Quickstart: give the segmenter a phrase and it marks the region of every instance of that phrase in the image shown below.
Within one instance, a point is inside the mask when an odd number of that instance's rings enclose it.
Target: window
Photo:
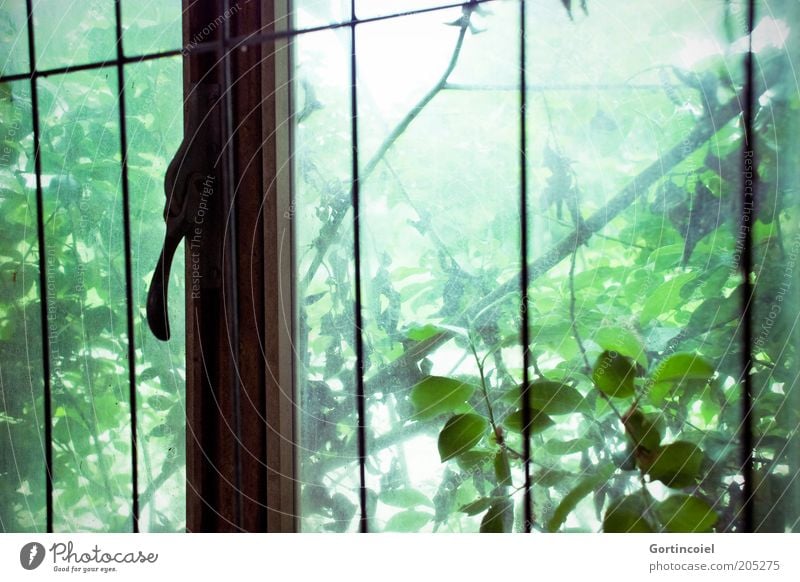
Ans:
[[[171,286],[174,339],[164,347],[151,336],[143,320],[145,295],[162,240],[163,174],[182,133],[181,89],[180,2],[123,3],[108,1],[63,3],[42,0],[37,2],[5,2],[2,7],[3,36],[1,116],[3,150],[0,199],[2,283],[0,381],[0,530],[9,531],[132,531],[135,519],[141,531],[179,531],[185,527],[183,278],[175,276]],[[138,439],[135,456],[132,449],[133,437]]]
[[[0,526],[5,530],[176,531],[798,531],[800,521],[796,312],[798,235],[796,153],[800,91],[791,73],[798,55],[796,2],[754,2],[730,0],[697,0],[647,8],[623,2],[426,1],[294,2],[74,3],[60,21],[44,17],[47,1],[4,9],[3,140],[0,258],[4,291],[1,307]],[[183,240],[171,270],[156,265],[162,247]],[[165,345],[163,323],[165,305],[172,333]],[[168,234],[164,241],[165,173]]]
[[[782,309],[794,299],[790,193],[797,173],[780,162],[782,149],[794,147],[779,134],[798,92],[775,89],[791,54],[796,54],[787,11],[759,4],[753,36],[755,82],[747,75],[747,7],[740,2],[712,2],[664,4],[651,11],[626,3],[575,5],[570,13],[560,2],[527,4],[523,23],[519,3],[500,1],[369,22],[378,3],[355,7],[360,23],[295,38],[296,74],[296,328],[301,528],[308,531],[642,531],[786,531],[798,527],[795,459],[796,406],[793,317]],[[296,2],[299,21],[310,28],[349,18]],[[358,247],[351,214],[353,175],[358,186]],[[531,461],[526,468],[521,425],[528,414]],[[747,285],[740,273],[748,252],[754,277]],[[520,406],[526,374],[530,384],[531,409]],[[531,508],[524,505],[526,470],[531,484]],[[753,91],[752,119],[746,114],[748,83]],[[521,202],[525,204],[526,241],[521,240]],[[530,350],[525,361],[522,348],[526,325]],[[756,292],[743,321],[744,297]],[[743,412],[748,399],[755,408],[747,419]],[[349,84],[356,66],[356,93]]]

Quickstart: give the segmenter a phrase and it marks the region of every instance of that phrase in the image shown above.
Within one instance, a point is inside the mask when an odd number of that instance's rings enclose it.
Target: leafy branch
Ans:
[[[683,142],[675,145],[636,176],[603,207],[577,225],[574,230],[548,249],[545,253],[529,264],[529,284],[533,283],[570,256],[576,247],[586,244],[594,234],[599,232],[610,222],[645,194],[668,173],[690,156],[724,127],[741,115],[742,96],[738,95],[724,105],[718,108],[714,115],[701,118]],[[393,378],[402,377],[402,371],[416,366],[418,362],[452,339],[453,333],[445,329],[433,336],[419,342],[404,352],[401,356],[374,372],[368,380],[384,386],[393,386]],[[465,325],[486,307],[518,292],[517,280],[509,280],[481,298],[479,302],[467,308],[454,324]],[[774,79],[764,76],[756,94],[761,95]]]

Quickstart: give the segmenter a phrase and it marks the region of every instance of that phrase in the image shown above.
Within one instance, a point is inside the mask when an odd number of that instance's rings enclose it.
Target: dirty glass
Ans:
[[[317,504],[301,496],[301,518],[306,531],[351,530],[357,526],[359,477],[337,471],[356,456],[355,333],[364,343],[366,509],[369,531],[523,531],[522,411],[530,411],[533,531],[797,531],[798,523],[796,277],[796,171],[798,86],[791,72],[798,55],[796,6],[789,2],[759,3],[753,36],[753,134],[744,140],[743,95],[748,38],[746,3],[708,0],[644,7],[623,2],[554,2],[528,3],[523,24],[518,2],[492,2],[356,25],[361,272],[354,273],[350,164],[349,34],[329,40],[328,66],[321,66],[318,49],[297,42],[296,157],[299,181],[297,305],[300,433],[318,431],[318,418],[338,419],[328,438],[302,442],[298,455],[302,473],[314,475]],[[529,297],[525,318],[520,303],[520,148],[526,155]],[[754,519],[747,524],[742,439],[749,430],[754,443],[752,479]],[[522,402],[521,325],[529,321],[530,401]],[[744,424],[745,363],[752,353],[752,423]],[[520,37],[524,28],[526,111],[520,109]],[[742,274],[742,254],[750,237],[754,268],[748,285]],[[746,292],[752,289],[750,345],[746,343],[743,313]],[[399,11],[397,2],[369,2],[369,15]],[[362,308],[363,330],[353,328],[357,298]],[[295,8],[314,14],[320,3],[295,2]],[[312,255],[315,259],[314,280],[302,277]],[[346,450],[336,468],[323,458]],[[354,296],[353,276],[361,277],[362,297]],[[321,171],[310,187],[308,167]]]
[[[185,526],[183,289],[177,265],[170,299],[171,319],[179,330],[166,348],[152,339],[144,323],[145,294],[163,237],[163,174],[182,133],[181,72],[180,58],[126,66],[126,114],[130,209],[122,203],[120,92],[115,66],[101,66],[78,72],[37,76],[34,102],[30,79],[0,82],[0,123],[2,143],[0,206],[0,259],[3,291],[0,314],[0,531],[43,531],[47,528],[46,451],[52,449],[52,523],[54,531],[131,531],[133,494],[140,498],[141,531],[181,531]],[[114,2],[37,2],[33,3],[37,69],[92,64],[117,57]],[[0,10],[6,49],[3,75],[30,72],[23,2],[6,2]],[[131,259],[138,426],[131,427],[128,332],[125,257]],[[41,209],[37,206],[33,118],[39,119]],[[136,429],[139,440],[138,491],[133,491],[131,431]],[[152,11],[144,26],[175,23],[173,12]],[[123,239],[123,219],[130,210],[131,247]],[[45,415],[47,363],[51,417]],[[53,433],[49,443],[45,437],[48,425]]]

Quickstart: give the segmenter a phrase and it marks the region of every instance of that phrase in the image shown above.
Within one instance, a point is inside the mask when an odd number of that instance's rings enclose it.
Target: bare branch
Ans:
[[[403,118],[387,136],[378,149],[361,171],[359,179],[362,184],[368,179],[393,145],[437,94],[445,88],[448,79],[458,63],[465,35],[469,25],[469,17],[463,17],[453,52],[446,68],[439,80],[406,114]],[[349,208],[345,207],[336,209],[331,213],[332,219],[322,227],[315,241],[315,255],[306,274],[300,284],[300,289],[307,288],[319,269],[336,233],[345,217]],[[351,196],[343,197],[341,205],[349,205]]]

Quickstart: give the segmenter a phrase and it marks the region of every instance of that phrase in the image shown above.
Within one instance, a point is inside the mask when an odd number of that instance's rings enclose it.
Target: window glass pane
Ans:
[[[40,110],[42,129],[42,177],[44,186],[49,299],[50,351],[53,393],[53,429],[54,527],[56,531],[131,531],[130,419],[127,367],[126,306],[117,98],[118,94],[115,78],[102,69],[39,80]]]
[[[548,531],[673,531],[675,508],[689,495],[703,512],[690,527],[705,531],[743,531],[741,454],[744,341],[741,323],[744,287],[740,266],[743,232],[752,227],[756,265],[753,331],[767,330],[755,349],[756,529],[775,532],[798,528],[796,374],[794,324],[788,304],[796,274],[791,246],[796,227],[786,194],[797,187],[793,159],[798,89],[791,81],[789,56],[799,54],[791,26],[798,16],[788,2],[761,11],[755,36],[759,193],[758,209],[741,204],[746,181],[741,110],[746,38],[744,3],[703,0],[648,9],[619,2],[610,10],[552,2],[527,11],[527,164],[529,208],[533,445],[534,529]],[[358,25],[359,146],[362,190],[362,269],[368,429],[367,479],[371,530],[470,531],[490,527],[492,514],[513,516],[503,528],[521,529],[519,499],[508,495],[521,483],[518,426],[520,368],[518,275],[519,271],[518,3],[498,3],[482,14],[469,14],[474,33],[466,37],[451,75],[437,86],[457,30],[444,28],[438,13]],[[346,67],[328,73],[345,84]],[[495,418],[490,418],[482,387],[486,388]],[[298,215],[298,228],[309,228],[308,216]],[[483,369],[474,363],[473,344]]]
[[[168,304],[172,338],[165,344],[155,339],[147,326],[144,308],[149,283],[163,243],[164,235],[163,207],[165,202],[164,179],[166,168],[183,137],[182,100],[174,97],[182,93],[181,58],[157,60],[126,67],[128,166],[130,184],[133,275],[137,349],[138,431],[139,443],[140,531],[182,531],[185,527],[185,283],[183,247],[178,249],[172,267]]]
[[[358,485],[355,383],[353,260],[352,216],[348,210],[350,206],[351,163],[349,62],[350,46],[348,31],[341,30],[304,35],[295,41],[297,91],[295,106],[296,138],[294,155],[296,178],[295,204],[297,264],[296,379],[299,396],[297,411],[301,518],[301,528],[306,531],[356,531],[358,527]]]
[[[126,55],[131,56],[182,48],[182,4],[180,0],[158,0],[136,1],[122,0],[123,42]]]
[[[400,1],[394,0],[356,0],[356,16],[361,19],[412,11],[449,5],[456,3],[451,0],[404,0]],[[443,14],[450,16],[450,13],[437,12],[440,22]],[[458,17],[460,10],[456,8],[455,17]]]
[[[585,396],[584,413],[564,418],[534,441],[535,473],[544,478],[551,470],[558,479],[536,481],[537,516],[547,530],[581,531],[671,528],[667,517],[679,495],[693,495],[709,512],[698,528],[742,531],[740,449],[742,342],[741,334],[742,277],[735,264],[736,203],[739,198],[742,144],[737,91],[742,85],[742,44],[726,34],[724,2],[676,2],[651,9],[617,2],[613,10],[574,11],[572,21],[557,2],[531,13],[528,41],[531,231],[537,268],[532,269],[531,335],[537,364],[548,379],[569,381]],[[579,220],[598,233],[576,248],[574,234]],[[582,492],[579,503],[567,513],[561,511],[571,492]],[[603,388],[616,409],[599,397]]]
[[[293,23],[295,28],[303,29],[350,21],[351,17],[351,0],[297,0],[291,3]],[[404,0],[400,2],[393,0],[359,0],[356,4],[356,13],[359,19],[372,18],[417,10],[446,6],[454,4],[453,0]],[[437,12],[440,21],[451,21],[457,19],[460,15],[460,7],[447,11]]]
[[[0,532],[27,531],[43,531],[45,527],[45,491],[43,389],[41,310],[38,259],[39,249],[36,226],[37,211],[33,170],[30,84],[26,82],[0,85],[0,284],[2,299],[0,306]]]
[[[113,0],[37,0],[34,5],[34,20],[37,57],[37,68],[42,69],[77,65],[108,60],[116,58],[116,37]]]
[[[293,24],[295,28],[311,28],[350,20],[351,15],[350,11],[351,5],[350,0],[303,0],[292,2],[291,4]]]
[[[12,0],[5,0],[0,6],[0,74],[5,75],[28,72],[29,68],[29,61],[27,31],[27,16],[24,2]]]
[[[797,195],[800,179],[796,161],[800,155],[798,107],[800,103],[800,89],[792,72],[800,47],[796,28],[800,18],[800,6],[792,2],[759,2],[758,11],[762,18],[754,36],[754,47],[758,50],[755,68],[770,76],[772,91],[763,101],[764,111],[757,118],[755,129],[759,184],[754,239],[754,268],[756,272],[756,299],[753,312],[755,409],[754,416],[756,508],[755,525],[758,531],[773,532],[800,531],[800,397],[798,351],[798,302],[800,298],[800,230]],[[732,15],[740,28],[741,13]]]
[[[477,531],[482,516],[459,513],[458,508],[481,497],[508,497],[521,483],[521,464],[512,462],[510,480],[498,479],[493,467],[496,454],[505,463],[509,458],[493,441],[492,421],[501,429],[516,407],[500,399],[501,394],[517,394],[521,376],[519,293],[519,93],[506,90],[449,90],[440,82],[453,60],[460,80],[465,83],[502,82],[518,78],[518,13],[514,4],[501,4],[484,23],[487,31],[477,36],[467,33],[461,46],[458,27],[446,26],[438,13],[362,25],[358,28],[360,149],[362,153],[362,219],[365,344],[367,348],[368,486],[378,500],[371,525],[373,531]],[[453,417],[476,425],[472,464],[443,459],[436,442],[441,431],[452,435],[458,447],[461,428],[444,428]],[[410,357],[429,337],[443,331],[443,340],[418,363]],[[487,310],[481,301],[499,286],[509,282],[512,290]],[[510,430],[507,445],[519,452],[521,439]],[[405,125],[413,120],[395,141],[393,128]],[[503,59],[484,58],[488,54],[503,54]],[[433,97],[423,107],[418,104],[433,92]],[[510,522],[515,515],[511,498]]]

